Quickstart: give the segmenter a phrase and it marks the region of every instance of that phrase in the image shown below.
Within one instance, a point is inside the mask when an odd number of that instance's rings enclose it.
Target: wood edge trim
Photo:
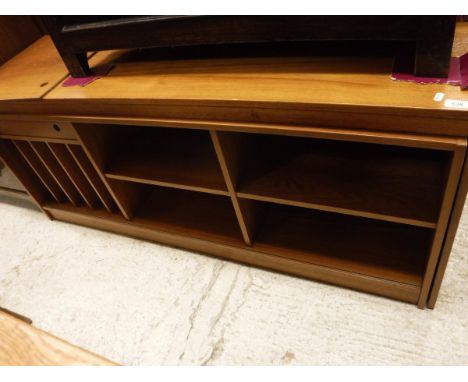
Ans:
[[[418,307],[422,309],[426,306],[428,297],[433,280],[439,258],[442,245],[448,225],[453,203],[460,178],[466,152],[466,146],[458,146],[458,149],[453,152],[453,156],[441,206],[440,213],[431,248],[428,258],[420,295],[418,301]]]
[[[326,139],[349,140],[367,143],[384,143],[412,147],[430,148],[444,150],[451,150],[463,143],[459,137],[445,136],[435,134],[400,133],[381,130],[361,130],[353,128],[346,129],[333,127],[276,124],[276,123],[256,123],[229,121],[225,122],[214,120],[163,118],[96,116],[84,116],[62,115],[22,115],[20,120],[41,120],[89,124],[121,124],[162,127],[185,128],[254,133],[262,129],[261,133],[321,138]],[[19,115],[7,115],[17,121]],[[5,118],[5,115],[0,114],[0,118]],[[329,136],[334,135],[335,139]]]
[[[2,139],[6,139],[22,141],[27,141],[48,142],[52,143],[71,144],[78,144],[78,140],[66,139],[53,138],[45,137],[37,137],[22,135],[10,135],[0,134],[0,138]]]
[[[241,192],[237,192],[237,196],[240,198],[279,204],[292,206],[314,210],[322,211],[346,215],[367,218],[375,220],[383,221],[420,227],[434,229],[437,227],[437,223],[415,219],[407,218],[401,218],[397,216],[376,213],[363,211],[330,206],[305,202],[298,202],[293,200],[257,195]]]
[[[110,172],[105,172],[104,176],[110,179],[118,180],[136,183],[143,184],[160,186],[165,187],[199,192],[212,194],[217,195],[226,196],[230,196],[229,192],[223,190],[204,187],[184,185],[183,184],[161,181],[156,180],[139,178],[130,176],[122,175],[115,174]]]
[[[434,309],[440,291],[447,266],[451,253],[461,219],[468,190],[468,155],[465,155],[464,161],[463,172],[460,181],[458,185],[454,204],[452,209],[448,226],[440,257],[437,266],[428,299],[427,306],[430,309]]]

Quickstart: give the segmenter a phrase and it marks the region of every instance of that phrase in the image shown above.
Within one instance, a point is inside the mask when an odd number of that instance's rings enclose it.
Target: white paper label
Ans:
[[[445,94],[441,92],[437,92],[439,93],[436,93],[433,99],[435,100],[433,101],[442,101],[445,95]]]
[[[446,99],[444,103],[445,108],[446,107],[453,108],[464,108],[468,109],[468,101],[459,100],[447,99]]]

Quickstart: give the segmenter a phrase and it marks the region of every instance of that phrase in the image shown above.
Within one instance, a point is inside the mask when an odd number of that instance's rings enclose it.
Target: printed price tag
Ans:
[[[446,99],[444,103],[445,108],[446,107],[453,108],[464,108],[468,109],[468,101],[459,100],[447,99]]]

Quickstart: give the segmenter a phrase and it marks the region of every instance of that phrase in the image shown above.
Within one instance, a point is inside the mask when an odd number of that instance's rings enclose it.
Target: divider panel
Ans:
[[[242,135],[228,132],[221,132],[212,130],[210,133],[223,174],[243,236],[245,242],[248,246],[253,244],[259,211],[257,207],[260,204],[244,200],[239,200],[236,193],[236,187],[237,177],[240,169],[242,153],[244,145]]]
[[[67,175],[50,150],[46,143],[42,142],[30,142],[31,146],[38,156],[44,165],[60,186],[70,202],[72,204],[75,206],[79,206],[82,201],[79,193]]]
[[[108,212],[112,213],[115,208],[115,204],[112,197],[88,158],[82,148],[78,145],[68,145],[67,147],[70,153],[81,170],[93,188],[95,192],[104,206]]]
[[[21,155],[11,141],[0,139],[0,158],[22,184],[33,200],[41,210],[43,205],[48,201],[49,195],[48,190],[43,185],[35,173]]]
[[[53,197],[58,203],[63,202],[65,196],[59,185],[51,175],[37,156],[37,155],[27,141],[12,141],[15,146],[37,176]]]
[[[87,205],[91,208],[96,208],[99,202],[97,196],[94,192],[90,184],[76,163],[64,144],[48,143],[47,144],[51,151],[66,173],[76,188]]]

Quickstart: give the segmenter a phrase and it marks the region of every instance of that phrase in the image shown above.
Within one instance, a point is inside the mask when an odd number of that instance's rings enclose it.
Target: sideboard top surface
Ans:
[[[443,102],[434,101],[435,93],[442,92],[449,98],[468,101],[468,93],[461,91],[459,87],[442,84],[419,85],[411,82],[395,81],[390,79],[393,63],[393,57],[268,57],[188,59],[181,60],[137,61],[139,59],[120,51],[97,52],[90,62],[93,67],[115,63],[115,68],[105,77],[83,88],[58,86],[44,98],[52,100],[68,99],[139,100],[146,102],[153,100],[169,100],[271,102],[317,105],[356,105],[374,107],[414,108],[433,109],[446,109]],[[468,25],[458,24],[454,54],[462,54],[464,46],[460,41],[468,38]]]
[[[38,100],[42,98],[67,76],[67,70],[54,46],[49,36],[43,36],[34,43],[0,67],[0,101],[19,100]]]
[[[275,57],[232,57],[147,60],[139,60],[138,55],[127,51],[110,51],[97,53],[89,60],[92,67],[111,64],[115,66],[108,75],[84,87],[62,87],[66,74],[65,68],[50,39],[46,35],[0,68],[0,102],[0,113],[13,113],[20,109],[8,108],[12,103],[21,104],[21,110],[26,112],[29,105],[36,105],[32,110],[50,114],[62,105],[67,105],[65,113],[79,115],[95,108],[96,112],[90,114],[105,114],[105,105],[175,105],[179,106],[252,107],[276,110],[316,110],[390,114],[468,120],[467,109],[445,106],[444,101],[434,101],[435,93],[444,93],[446,99],[468,101],[468,93],[455,86],[440,84],[421,85],[410,82],[395,81],[390,78],[393,62],[393,57],[321,57],[305,56]],[[459,23],[456,32],[453,55],[460,55],[467,51],[468,25]]]

